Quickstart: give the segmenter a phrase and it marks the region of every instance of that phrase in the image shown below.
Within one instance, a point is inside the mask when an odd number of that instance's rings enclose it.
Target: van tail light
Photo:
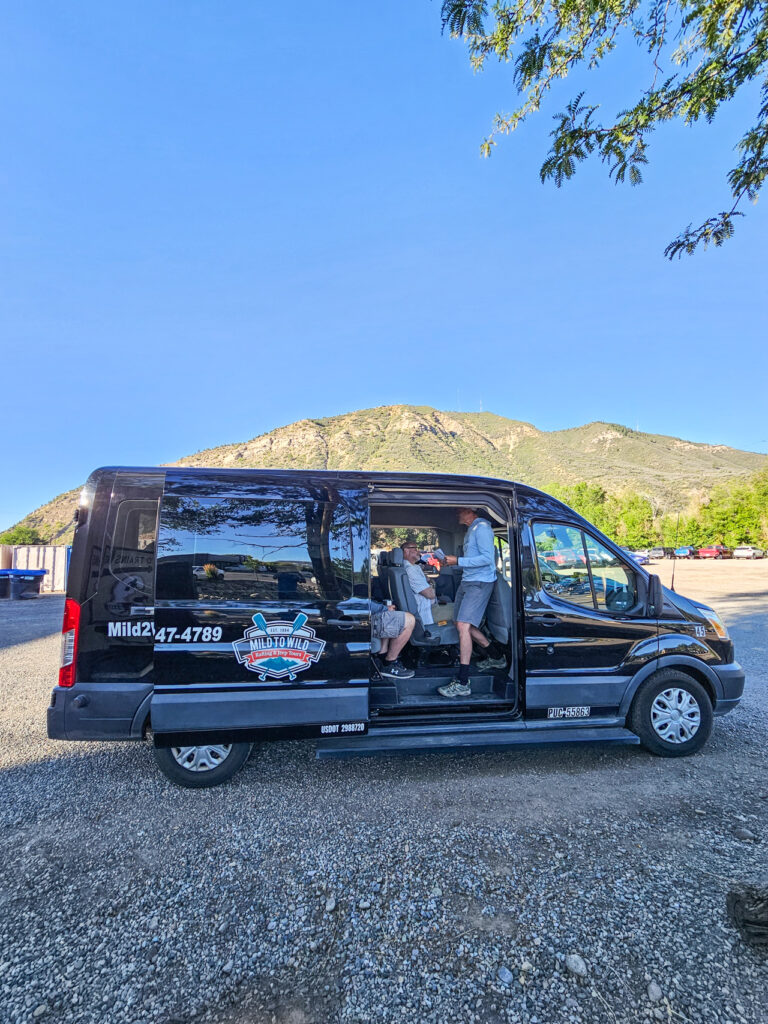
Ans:
[[[61,650],[61,664],[58,683],[59,687],[69,687],[74,686],[78,638],[80,621],[80,605],[68,597],[65,602],[64,616],[62,627]]]

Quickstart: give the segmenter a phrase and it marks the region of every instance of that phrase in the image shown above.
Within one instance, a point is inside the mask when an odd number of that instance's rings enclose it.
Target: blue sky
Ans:
[[[440,34],[438,0],[345,4],[298,0],[280,21],[255,2],[41,2],[31,5],[0,4],[0,261],[4,431],[0,528],[107,464],[157,464],[210,446],[246,439],[291,421],[391,403],[428,404],[447,409],[489,410],[552,430],[600,419],[697,440],[768,452],[764,204],[749,208],[730,244],[671,264],[662,257],[663,246],[682,228],[725,207],[734,146],[755,113],[756,95],[741,96],[708,127],[667,126],[653,138],[644,185],[614,187],[600,165],[585,165],[562,190],[538,182],[552,117],[579,86],[612,110],[643,81],[639,56],[626,48],[601,72],[561,86],[545,110],[483,161],[478,149],[496,110],[511,110],[515,100],[507,68],[472,74],[463,45]]]

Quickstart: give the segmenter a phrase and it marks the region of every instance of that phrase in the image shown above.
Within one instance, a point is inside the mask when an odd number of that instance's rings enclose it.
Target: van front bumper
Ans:
[[[743,693],[745,682],[745,674],[740,664],[735,662],[720,666],[712,666],[720,684],[722,696],[718,695],[714,709],[714,714],[718,716],[726,714],[738,705]]]

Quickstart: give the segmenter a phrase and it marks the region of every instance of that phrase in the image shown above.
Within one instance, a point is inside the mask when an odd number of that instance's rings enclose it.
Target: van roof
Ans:
[[[515,487],[532,494],[544,494],[540,490],[518,482],[474,475],[431,473],[330,470],[254,468],[202,467],[172,466],[148,467],[116,466],[99,467],[91,475],[91,480],[103,474],[125,473],[136,474],[155,474],[162,473],[177,479],[200,477],[226,479],[242,479],[249,476],[257,476],[287,483],[308,480],[335,482],[345,482],[363,485],[370,482],[382,485],[409,485],[420,484],[430,487],[447,487],[492,488],[498,490],[510,491]]]

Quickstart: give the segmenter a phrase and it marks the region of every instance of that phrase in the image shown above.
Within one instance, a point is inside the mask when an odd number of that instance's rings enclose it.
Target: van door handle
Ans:
[[[548,626],[556,626],[560,621],[558,616],[553,613],[541,613],[543,614],[531,615],[529,617],[530,621]]]
[[[337,627],[341,629],[353,629],[358,623],[340,619],[327,619],[327,625]]]

